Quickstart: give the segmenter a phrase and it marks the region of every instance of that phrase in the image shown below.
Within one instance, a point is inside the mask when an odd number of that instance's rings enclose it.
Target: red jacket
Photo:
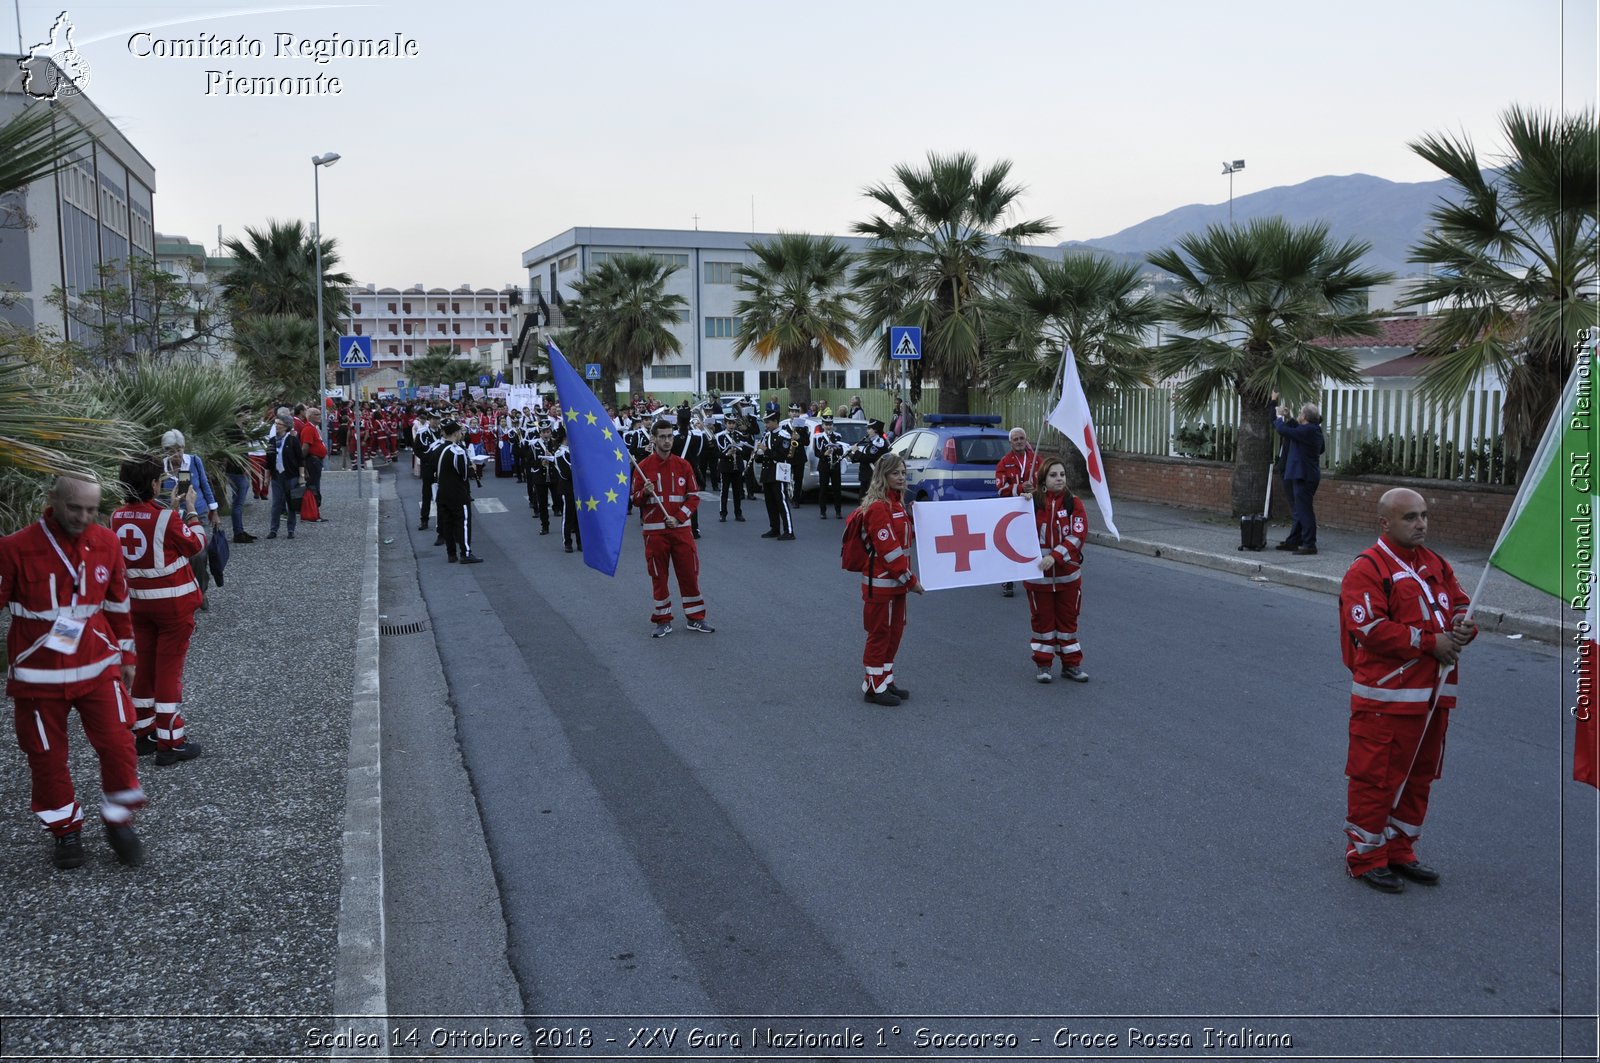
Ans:
[[[1454,618],[1467,612],[1469,602],[1449,563],[1426,547],[1402,548],[1383,539],[1357,557],[1343,578],[1340,596],[1341,641],[1345,664],[1352,672],[1351,710],[1416,716],[1426,713],[1442,665],[1431,653],[1439,637],[1452,629]],[[1439,708],[1454,707],[1457,672],[1453,672],[1440,694]]]
[[[1029,446],[1020,454],[1014,451],[1010,451],[1002,457],[996,467],[995,477],[998,494],[1003,497],[1016,497],[1029,492],[1031,488],[1023,489],[1022,484],[1037,477],[1039,462],[1037,452]]]
[[[328,449],[324,441],[320,427],[309,421],[298,422],[298,434],[302,447],[303,452],[306,456],[322,459],[328,457]]]
[[[128,588],[121,550],[117,538],[104,525],[91,525],[75,541],[67,537],[48,508],[40,520],[0,540],[0,605],[7,605],[13,617],[7,640],[9,659],[7,693],[15,697],[74,698],[116,677],[119,667],[135,663]],[[57,617],[63,615],[86,621],[86,626],[74,652],[59,652],[43,645]]]
[[[887,491],[884,499],[874,502],[864,512],[864,522],[871,551],[866,569],[862,573],[862,598],[904,596],[913,577],[910,562],[910,552],[914,537],[913,520],[899,493]]]
[[[1062,495],[1047,493],[1042,503],[1035,506],[1035,518],[1042,555],[1048,553],[1056,559],[1051,569],[1025,581],[1034,586],[1059,586],[1079,581],[1083,555],[1082,550],[1087,532],[1086,511],[1080,499],[1070,494]]]
[[[666,527],[665,520],[669,515],[677,520],[679,528],[686,528],[700,501],[693,469],[685,459],[669,454],[664,460],[652,452],[638,462],[639,468],[634,471],[631,489],[632,503],[639,509],[644,533],[675,531]],[[640,476],[641,470],[654,489],[658,502],[649,504],[645,502],[645,479]]]
[[[191,611],[200,605],[200,590],[188,560],[203,551],[207,544],[206,531],[197,516],[184,521],[175,510],[153,500],[124,506],[112,513],[111,528],[120,543],[134,610],[141,613],[167,613],[173,604]]]

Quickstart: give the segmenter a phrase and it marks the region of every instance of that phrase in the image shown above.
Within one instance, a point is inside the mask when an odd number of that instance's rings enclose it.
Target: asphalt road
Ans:
[[[702,583],[715,633],[648,638],[650,597],[637,524],[630,526],[616,579],[602,577],[537,529],[516,483],[489,481],[475,532],[486,565],[448,566],[429,532],[409,532],[506,918],[509,961],[530,1016],[587,1016],[599,1050],[622,1054],[635,1026],[742,1031],[748,1049],[754,1021],[684,1016],[789,1016],[783,1028],[889,1030],[887,1053],[951,1055],[936,1037],[990,1031],[1021,1038],[1012,1054],[1092,1056],[1091,1035],[1112,1055],[1207,1055],[1205,1028],[1243,1035],[1242,1055],[1261,1058],[1260,1036],[1275,1035],[1281,1056],[1453,1057],[1594,1052],[1594,1024],[1558,1017],[1594,1011],[1596,801],[1573,782],[1562,651],[1530,640],[1479,639],[1463,662],[1462,696],[1420,851],[1445,874],[1442,886],[1380,896],[1342,873],[1346,674],[1339,661],[1332,598],[1110,550],[1092,549],[1085,567],[1085,685],[1033,683],[1025,602],[984,587],[914,597],[896,678],[915,698],[896,710],[861,703],[859,590],[838,564],[839,523],[801,510],[796,543],[766,541],[759,502],[746,524],[718,523],[713,501],[703,505]],[[414,508],[419,481],[399,473],[401,500]],[[1164,1045],[1130,1043],[1130,1028],[1171,1037]]]

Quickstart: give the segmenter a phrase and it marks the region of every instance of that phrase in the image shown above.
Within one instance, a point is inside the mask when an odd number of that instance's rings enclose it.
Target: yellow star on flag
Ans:
[[[585,501],[588,509],[588,510],[593,511],[597,509],[598,505],[598,500],[592,497],[591,497]]]
[[[619,484],[628,484],[628,477],[626,472],[619,471],[616,475]]]
[[[606,498],[609,503],[616,503],[619,497],[615,490],[609,490],[606,494]]]
[[[578,412],[575,410],[569,410],[567,413],[567,417],[569,421],[576,422],[578,417]]]
[[[605,439],[610,440],[612,437],[612,432],[610,428],[604,428],[603,431],[603,435]]]
[[[619,462],[625,459],[623,453],[620,449],[614,449],[613,453],[615,457]]]

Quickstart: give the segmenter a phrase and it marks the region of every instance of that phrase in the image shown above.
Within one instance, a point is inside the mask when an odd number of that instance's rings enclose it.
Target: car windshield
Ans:
[[[992,466],[996,465],[1010,448],[1010,442],[1008,436],[989,435],[979,436],[956,437],[956,459],[959,464],[976,464]]]
[[[853,445],[860,442],[866,438],[869,429],[865,422],[851,421],[840,421],[836,420],[833,427],[835,432],[843,442],[849,445]]]

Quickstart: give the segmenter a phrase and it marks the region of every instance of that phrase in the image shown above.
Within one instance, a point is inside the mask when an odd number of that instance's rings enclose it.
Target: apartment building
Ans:
[[[349,334],[371,336],[375,367],[403,369],[411,359],[424,355],[432,346],[449,346],[463,354],[472,348],[513,340],[513,310],[521,295],[513,284],[500,289],[476,288],[466,283],[453,289],[415,285],[403,290],[368,284],[345,289],[350,302]]]

